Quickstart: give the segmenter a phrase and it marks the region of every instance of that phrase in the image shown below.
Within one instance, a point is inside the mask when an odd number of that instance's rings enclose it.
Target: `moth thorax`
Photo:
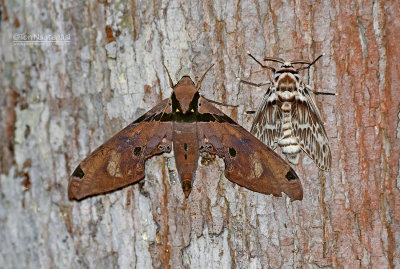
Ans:
[[[291,91],[289,92],[295,91],[297,87],[296,83],[296,79],[293,74],[287,73],[283,73],[279,78],[277,84],[278,84],[277,87],[279,91]]]

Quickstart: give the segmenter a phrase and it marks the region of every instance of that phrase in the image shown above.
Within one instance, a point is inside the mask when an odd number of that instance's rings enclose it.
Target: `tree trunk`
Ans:
[[[266,268],[400,268],[400,180],[399,169],[400,147],[400,80],[399,76],[400,6],[398,1],[242,1],[90,1],[1,0],[0,19],[0,239],[0,264],[6,268]],[[146,164],[146,178],[139,183],[111,193],[71,203],[67,197],[68,177],[81,160],[115,133],[172,93],[162,64],[163,60],[175,82],[188,73],[196,82],[211,64],[215,64],[202,83],[201,93],[207,98],[239,107],[220,108],[248,130],[253,120],[245,111],[256,109],[267,88],[239,84],[238,78],[259,83],[269,81],[269,74],[246,55],[248,50],[260,59],[264,56],[275,56],[290,60],[300,58],[311,60],[320,54],[326,54],[310,71],[302,73],[304,80],[318,90],[337,92],[338,96],[318,96],[317,101],[322,113],[333,156],[331,172],[320,172],[312,160],[302,153],[299,166],[295,167],[303,183],[304,200],[297,201],[255,193],[231,183],[223,175],[224,163],[219,159],[207,166],[199,166],[191,195],[185,200],[176,171],[173,156],[165,155],[152,158]],[[24,33],[70,37],[70,42],[16,43]]]

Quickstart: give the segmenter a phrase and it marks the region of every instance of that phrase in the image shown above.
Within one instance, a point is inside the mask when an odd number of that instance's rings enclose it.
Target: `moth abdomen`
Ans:
[[[285,154],[289,162],[293,164],[297,165],[299,161],[300,149],[301,149],[299,145],[298,139],[294,136],[291,122],[292,108],[292,101],[286,101],[281,104],[282,116],[282,134],[281,138],[278,143],[282,150],[282,153]],[[285,95],[287,97],[285,100],[290,100],[293,94]],[[278,97],[284,95],[278,93]]]
[[[300,154],[300,150],[296,153],[286,153],[287,160],[291,163],[295,165],[297,165],[299,162]]]
[[[191,174],[186,174],[186,173],[182,175],[182,182],[181,180],[182,189],[184,193],[186,198],[188,197],[192,189],[192,185],[193,179]]]

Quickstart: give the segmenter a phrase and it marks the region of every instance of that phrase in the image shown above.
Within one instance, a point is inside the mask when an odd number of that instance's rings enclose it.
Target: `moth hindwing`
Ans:
[[[145,176],[145,161],[153,156],[174,150],[174,155],[178,174],[184,194],[187,198],[191,192],[200,155],[208,154],[215,155],[223,159],[225,164],[225,176],[233,182],[254,191],[279,196],[284,192],[293,200],[302,200],[303,192],[300,180],[288,163],[263,143],[214,106],[206,99],[200,96],[199,91],[201,80],[195,85],[190,77],[185,76],[175,85],[170,81],[173,91],[171,97],[164,100],[106,142],[82,161],[70,177],[68,191],[69,198],[79,200],[86,197],[111,191],[139,181]]]
[[[334,95],[334,94],[314,91],[310,86],[305,84],[301,79],[299,71],[307,69],[317,61],[322,55],[311,62],[302,60],[287,62],[280,58],[272,57],[267,57],[263,60],[277,62],[280,64],[278,69],[268,66],[263,65],[250,54],[248,55],[264,68],[270,69],[273,74],[272,81],[268,82],[269,87],[263,99],[256,112],[253,123],[251,128],[251,132],[269,146],[273,148],[278,144],[290,163],[297,165],[299,161],[300,149],[302,149],[318,166],[322,170],[329,170],[331,166],[331,153],[326,132],[323,125],[321,114],[314,100],[312,94],[319,94]],[[293,67],[297,64],[304,65],[299,68]],[[256,86],[260,84],[248,83]]]

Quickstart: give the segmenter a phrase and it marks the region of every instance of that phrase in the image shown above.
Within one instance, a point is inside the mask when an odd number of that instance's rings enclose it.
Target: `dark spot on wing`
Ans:
[[[288,181],[295,180],[297,178],[292,168],[289,168],[291,169],[287,172],[286,176],[285,176]]]
[[[237,153],[235,149],[231,147],[229,147],[229,153],[231,157],[235,157]]]
[[[72,175],[72,176],[80,178],[83,178],[85,174],[84,173],[80,166],[80,164],[75,170]]]
[[[134,155],[136,156],[140,156],[139,155],[141,151],[141,147],[139,146],[140,147],[135,147],[134,151]]]

